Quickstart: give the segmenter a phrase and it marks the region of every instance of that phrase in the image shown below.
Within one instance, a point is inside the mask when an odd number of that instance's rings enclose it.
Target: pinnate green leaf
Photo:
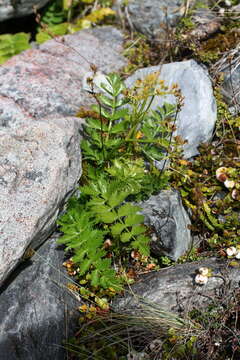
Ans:
[[[143,233],[146,232],[146,227],[143,225],[135,225],[137,226],[133,226],[131,231],[132,235],[138,235]]]
[[[106,213],[97,214],[98,219],[104,223],[109,224],[113,223],[118,217],[116,213],[110,212],[104,212]]]
[[[125,228],[126,227],[125,225],[120,223],[117,223],[111,226],[111,231],[113,236],[119,235]]]
[[[98,119],[88,118],[87,121],[87,126],[93,129],[101,130],[105,131],[107,130],[107,126],[102,122]]]
[[[86,273],[89,269],[92,263],[92,260],[88,258],[87,258],[81,262],[80,271],[80,275],[82,275]],[[76,261],[76,257],[74,255],[73,260],[74,261]]]
[[[99,271],[100,270],[96,269],[95,270],[91,272],[91,285],[97,287],[99,284]]]
[[[111,109],[114,105],[114,100],[107,96],[101,94],[99,98],[100,101],[105,105],[110,107]]]
[[[125,232],[123,233],[122,233],[120,238],[121,240],[121,242],[125,243],[129,241],[130,241],[130,240],[132,236],[131,232]]]
[[[142,223],[144,221],[144,217],[143,215],[135,214],[130,214],[130,215],[126,217],[125,222],[126,226],[132,226],[136,224]]]
[[[125,108],[114,112],[115,113],[111,116],[111,120],[118,120],[124,117],[128,114],[128,110],[129,109]],[[118,129],[119,127],[122,131],[124,130],[126,126],[124,122],[122,121],[118,123],[114,126],[114,129]],[[113,130],[112,131],[113,133]]]
[[[113,192],[110,196],[108,200],[109,205],[113,208],[121,204],[122,202],[125,198],[126,197],[125,194],[122,194],[122,196],[118,196],[120,195],[115,191],[116,192]]]
[[[142,209],[138,206],[135,206],[130,203],[127,203],[123,205],[118,209],[118,216],[121,217],[126,216],[130,214],[135,214],[136,212],[141,210]]]
[[[141,254],[145,256],[149,256],[150,252],[149,243],[149,238],[143,235],[139,235],[136,240],[131,243],[131,246],[135,249],[139,250]]]

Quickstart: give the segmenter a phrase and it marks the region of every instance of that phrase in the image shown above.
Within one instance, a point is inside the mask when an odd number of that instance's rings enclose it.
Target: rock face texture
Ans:
[[[49,0],[26,0],[20,1],[2,0],[0,4],[0,21],[3,21],[11,18],[15,18],[25,16],[33,13],[33,9],[34,5],[38,9],[39,9],[45,5],[46,5]]]
[[[220,69],[219,69],[224,75],[224,79],[222,91],[225,99],[230,106],[236,111],[234,112],[240,112],[240,80],[239,82],[240,76],[240,65],[239,61],[240,57],[240,45],[237,45],[239,46],[235,49],[229,52],[228,56],[231,58],[231,62],[225,60],[225,64],[220,65]],[[232,54],[232,59],[231,57]]]
[[[2,282],[18,263],[28,246],[36,248],[48,237],[53,230],[56,218],[63,201],[67,198],[76,185],[81,172],[79,143],[80,139],[77,123],[74,119],[64,119],[59,117],[50,123],[46,121],[27,122],[27,117],[21,127],[11,131],[1,130],[0,149],[1,153],[0,166],[1,191],[0,195],[1,209],[0,213],[1,227],[0,250],[0,272]]]
[[[159,79],[164,80],[166,85],[170,87],[173,83],[177,83],[184,97],[184,104],[177,117],[176,125],[177,129],[174,135],[179,135],[189,142],[183,146],[185,158],[190,158],[198,154],[198,150],[197,149],[200,143],[207,142],[211,139],[217,116],[216,111],[216,103],[213,94],[212,86],[207,71],[204,69],[193,60],[187,60],[189,61],[178,62],[145,68],[138,70],[130,77],[126,81],[126,86],[131,87],[137,79],[143,79],[147,74],[158,71],[160,72]],[[155,110],[159,106],[163,105],[164,102],[173,103],[177,102],[171,94],[164,97],[156,97],[150,107]]]
[[[140,203],[142,210],[141,212],[145,218],[144,223],[152,228],[154,232],[152,238],[151,248],[154,254],[159,256],[162,255],[166,255],[175,261],[187,251],[192,244],[192,239],[190,231],[187,226],[191,224],[191,222],[185,210],[182,205],[180,196],[177,191],[166,190],[160,192],[157,196],[152,196],[144,202]]]
[[[155,37],[159,35],[163,30],[162,26],[170,26],[174,25],[182,14],[181,11],[181,7],[184,3],[180,0],[135,0],[129,2],[128,7],[129,16],[132,23],[136,30],[150,37]]]
[[[131,292],[129,292],[123,297],[119,297],[113,301],[113,309],[120,312],[128,313],[136,315],[138,310],[144,309],[143,304],[153,304],[164,311],[180,313],[186,311],[190,311],[191,309],[205,306],[213,301],[219,295],[223,294],[224,289],[229,293],[229,288],[233,289],[239,287],[240,273],[239,268],[233,268],[228,266],[228,262],[223,260],[213,258],[209,258],[203,261],[182,264],[171,267],[152,273],[142,276],[137,283],[131,286]],[[196,271],[201,267],[207,267],[212,270],[212,275],[209,279],[206,285],[202,286],[196,285],[194,280],[196,275]]]
[[[73,116],[82,104],[86,105],[87,100],[93,102],[93,98],[87,96],[86,92],[82,90],[82,83],[85,73],[89,71],[91,64],[97,65],[98,70],[105,72],[111,72],[119,70],[126,63],[125,59],[121,56],[123,36],[119,31],[111,27],[104,27],[91,30],[84,30],[72,35],[63,36],[64,42],[57,40],[51,40],[39,46],[39,49],[28,50],[12,58],[0,68],[0,97],[12,100],[15,105],[25,116],[27,115],[36,119],[41,119],[48,115],[67,116]]]
[[[93,101],[82,89],[82,77],[90,68],[89,62],[93,63],[102,71],[110,72],[117,70],[125,64],[124,58],[120,55],[122,39],[121,33],[111,27],[105,27],[94,30],[86,30],[64,38],[65,44],[59,41],[52,40],[33,50],[29,50],[13,58],[0,68],[0,185],[1,189],[0,196],[1,209],[0,214],[0,285],[17,265],[28,247],[36,248],[47,238],[54,229],[56,217],[65,200],[69,197],[76,186],[81,173],[81,156],[79,146],[81,121],[73,116],[79,107]]]
[[[81,304],[68,290],[66,286],[68,282],[72,281],[67,276],[62,265],[64,254],[63,250],[57,249],[56,238],[52,237],[42,246],[36,254],[19,268],[17,276],[14,280],[10,277],[9,282],[4,287],[0,295],[0,314],[1,318],[0,335],[0,351],[2,360],[41,360],[46,359],[63,360],[66,352],[62,342],[72,334],[76,325],[79,315],[76,309]]]

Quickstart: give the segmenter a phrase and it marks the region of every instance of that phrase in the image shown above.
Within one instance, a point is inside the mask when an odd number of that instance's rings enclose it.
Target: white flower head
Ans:
[[[228,179],[224,181],[224,186],[229,189],[230,189],[234,188],[235,184],[236,183],[232,180],[228,180]]]
[[[239,260],[240,258],[240,250],[237,250],[236,255],[235,253],[235,258]]]
[[[226,252],[229,257],[234,256],[237,254],[237,249],[233,246],[228,248],[227,247]]]
[[[98,71],[96,73],[92,72],[88,72],[84,75],[82,84],[83,90],[93,93],[94,92],[99,93],[99,91],[107,93],[101,86],[103,84],[107,89],[111,90],[111,87],[107,79],[106,75]]]
[[[232,2],[229,0],[225,0],[225,4],[227,7],[231,7],[232,6]]]
[[[209,272],[209,269],[206,267],[201,267],[198,269],[198,273],[204,276],[208,276]]]
[[[156,242],[158,239],[156,234],[154,232],[151,236],[152,241]]]
[[[205,285],[208,281],[208,277],[204,275],[200,274],[197,274],[195,278],[195,283],[199,285]]]

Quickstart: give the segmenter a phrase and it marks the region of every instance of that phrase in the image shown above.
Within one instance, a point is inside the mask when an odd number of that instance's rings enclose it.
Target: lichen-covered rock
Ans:
[[[191,311],[194,308],[204,307],[214,301],[215,297],[222,295],[224,290],[228,292],[239,287],[240,275],[240,271],[239,267],[229,267],[228,261],[214,258],[209,258],[202,261],[176,265],[165,269],[141,276],[138,282],[131,286],[131,292],[126,291],[124,296],[120,296],[114,300],[112,306],[115,311],[123,313],[129,313],[134,315],[138,314],[137,309],[143,315],[144,304],[151,306],[151,303],[160,310],[171,312],[179,313]],[[195,280],[196,275],[200,267],[205,267],[211,270],[211,275],[205,285],[198,285]]]
[[[24,0],[20,1],[18,0],[14,1],[8,0],[2,0],[0,3],[0,21],[3,21],[12,18],[16,18],[25,16],[33,13],[34,9],[34,7],[38,7],[36,8],[39,9],[45,5],[50,0]]]
[[[37,251],[33,257],[21,265],[14,277],[10,277],[9,281],[4,287],[0,295],[0,317],[1,321],[0,330],[0,344],[1,360],[41,360],[45,359],[64,360],[66,351],[63,341],[73,334],[76,326],[79,315],[77,308],[80,304],[79,300],[72,295],[67,287],[67,283],[73,281],[67,275],[62,266],[64,255],[64,251],[57,248],[56,241],[56,237],[52,237]]]
[[[153,253],[158,256],[165,255],[175,261],[181,256],[185,254],[188,249],[192,246],[192,239],[190,231],[187,226],[191,224],[190,219],[182,205],[181,199],[179,194],[177,191],[169,190],[165,190],[156,195],[152,196],[147,200],[139,204],[142,208],[141,213],[145,216],[144,223],[148,226],[150,226],[153,231],[152,237],[151,248]]]
[[[215,124],[217,115],[216,108],[216,104],[210,79],[207,71],[193,60],[189,60],[187,61],[177,62],[145,68],[138,70],[126,80],[126,86],[131,87],[137,79],[142,79],[148,74],[158,71],[160,72],[159,79],[164,80],[166,85],[170,86],[177,83],[184,98],[184,104],[177,117],[176,124],[177,129],[174,135],[179,135],[184,139],[188,141],[183,148],[185,158],[190,158],[198,154],[198,146],[202,143],[210,141]],[[164,102],[175,103],[176,101],[173,95],[167,95],[163,97],[156,96],[150,108],[155,109],[159,106],[163,105]]]
[[[49,235],[53,231],[60,208],[76,187],[81,173],[80,136],[79,132],[82,122],[74,116],[80,105],[84,105],[93,100],[87,93],[82,90],[82,80],[84,75],[90,68],[90,63],[94,63],[100,70],[109,72],[117,70],[125,64],[124,58],[120,55],[122,36],[119,31],[109,26],[94,30],[85,30],[70,36],[64,37],[65,42],[52,40],[42,45],[39,49],[29,50],[12,58],[0,68],[0,201],[1,205],[0,212],[0,285],[18,264],[28,247],[38,247]]]

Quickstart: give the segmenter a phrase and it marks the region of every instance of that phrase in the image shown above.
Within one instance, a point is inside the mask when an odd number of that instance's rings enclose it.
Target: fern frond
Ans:
[[[139,235],[136,239],[136,240],[131,243],[131,246],[135,249],[139,250],[140,253],[145,256],[149,256],[150,254],[149,242],[149,238],[143,235]]]
[[[118,209],[118,216],[121,217],[125,216],[132,215],[136,214],[136,212],[141,210],[141,207],[133,205],[131,203],[127,203],[123,205]]]
[[[12,34],[6,34],[0,35],[0,64],[2,64],[10,58],[15,55],[31,47],[30,46],[29,40],[30,42],[30,34],[25,33],[21,32],[22,33]]]

